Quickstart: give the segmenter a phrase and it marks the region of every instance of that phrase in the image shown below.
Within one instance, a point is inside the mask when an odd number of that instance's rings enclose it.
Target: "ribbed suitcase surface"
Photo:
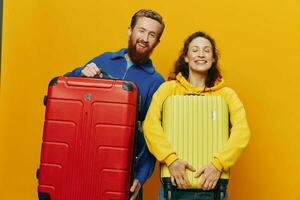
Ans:
[[[41,157],[38,192],[40,196],[50,196],[50,200],[94,200],[129,199],[129,192],[133,163],[133,150],[137,109],[138,90],[134,84],[126,81],[116,80],[83,78],[67,77],[59,77],[50,84],[48,92]],[[40,199],[49,199],[40,197]]]
[[[180,159],[187,161],[199,171],[203,166],[211,161],[213,157],[228,139],[229,133],[229,122],[228,107],[225,99],[221,96],[211,96],[189,95],[175,95],[167,98],[163,106],[162,123],[163,128],[166,135]],[[200,178],[194,178],[195,174],[187,169],[187,174],[192,186],[190,188],[200,188]],[[161,165],[161,177],[170,177],[168,169],[166,165]],[[229,173],[224,173],[220,176],[223,178],[228,178]]]

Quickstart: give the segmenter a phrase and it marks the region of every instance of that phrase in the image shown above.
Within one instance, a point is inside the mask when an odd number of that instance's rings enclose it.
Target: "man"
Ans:
[[[102,70],[117,78],[129,80],[135,83],[139,90],[141,97],[141,110],[139,114],[139,118],[142,122],[144,120],[153,95],[153,94],[164,80],[160,74],[156,72],[150,59],[150,55],[159,42],[164,29],[164,23],[161,16],[154,11],[141,9],[132,16],[130,27],[128,29],[129,42],[128,43],[128,49],[122,49],[117,52],[107,52],[100,55],[92,60],[86,65],[64,75],[67,76],[80,76],[93,77],[97,75],[103,76],[107,75],[100,72]],[[136,176],[130,190],[133,194],[131,200],[136,199],[139,195],[138,199],[142,199],[142,189],[139,194],[140,189],[147,179],[151,176],[154,169],[155,159],[152,154],[150,154],[145,142],[144,137],[142,133],[138,133],[137,142],[136,168],[135,171]]]

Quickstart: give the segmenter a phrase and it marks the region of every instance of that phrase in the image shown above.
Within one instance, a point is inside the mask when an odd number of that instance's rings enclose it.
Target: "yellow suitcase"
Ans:
[[[199,171],[203,166],[211,161],[213,157],[228,139],[229,135],[229,119],[228,106],[225,100],[222,96],[182,95],[175,95],[167,98],[163,105],[162,122],[162,126],[165,134],[180,159],[187,161]],[[200,182],[200,178],[194,178],[196,172],[187,171],[187,175],[191,185],[191,189],[201,189]],[[169,171],[166,165],[161,164],[161,178],[170,177]],[[229,173],[222,172],[221,178],[228,179],[229,177]]]

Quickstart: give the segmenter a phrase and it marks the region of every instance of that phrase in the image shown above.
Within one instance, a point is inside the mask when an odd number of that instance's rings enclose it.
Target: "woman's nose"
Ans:
[[[204,55],[204,51],[200,50],[198,54],[198,56],[203,57],[204,57],[205,53]]]

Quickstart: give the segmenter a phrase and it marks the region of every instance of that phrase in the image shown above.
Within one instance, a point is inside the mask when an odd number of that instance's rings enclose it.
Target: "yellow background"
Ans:
[[[162,14],[167,25],[160,44],[155,51],[152,57],[158,70],[166,77],[176,58],[185,38],[194,31],[203,30],[215,37],[221,56],[221,67],[227,84],[237,91],[246,108],[252,133],[252,138],[249,147],[232,171],[229,193],[231,200],[262,200],[277,199],[300,200],[299,179],[300,159],[299,92],[298,81],[300,69],[300,0],[246,0],[242,1],[230,0],[193,1],[155,0],[104,1],[96,0],[73,1],[69,0],[8,0],[4,2],[1,95],[0,158],[0,200],[30,200],[37,199],[35,171],[39,164],[39,160],[44,116],[43,96],[46,92],[49,80],[85,63],[102,52],[127,46],[127,29],[132,14],[140,8],[151,8]],[[145,192],[146,200],[156,199],[159,185],[158,171],[156,170],[152,179],[146,185]]]

